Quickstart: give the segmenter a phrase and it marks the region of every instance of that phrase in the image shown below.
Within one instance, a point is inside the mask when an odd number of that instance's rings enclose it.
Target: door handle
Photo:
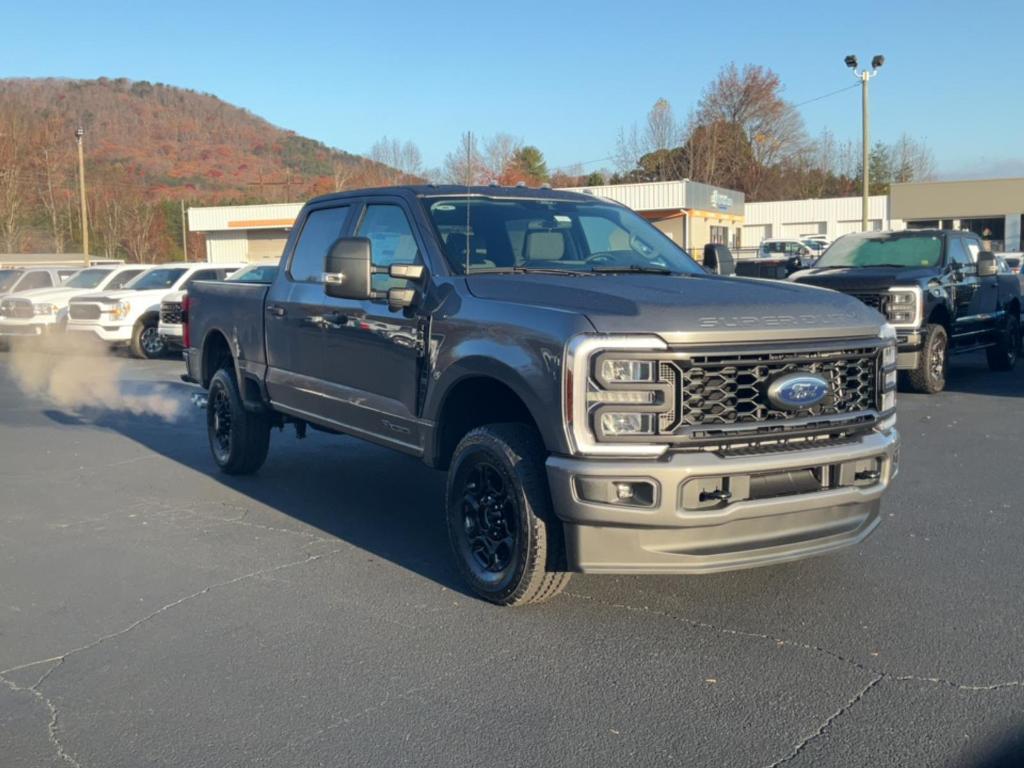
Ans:
[[[277,305],[267,305],[266,308],[267,313],[268,313],[274,317],[280,318],[286,316],[286,310],[283,306]]]

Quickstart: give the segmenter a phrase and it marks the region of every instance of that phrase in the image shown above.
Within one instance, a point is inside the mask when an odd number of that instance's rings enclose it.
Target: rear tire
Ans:
[[[132,353],[135,357],[143,359],[152,359],[163,357],[167,351],[167,344],[158,332],[158,321],[154,319],[142,319],[134,327],[130,345]]]
[[[916,392],[930,394],[941,392],[945,386],[948,361],[948,334],[943,326],[936,324],[929,324],[924,327],[925,342],[920,354],[917,367],[909,371],[907,376],[911,389]]]
[[[1014,370],[1019,354],[1021,345],[1021,330],[1019,318],[1010,314],[1003,329],[996,334],[997,341],[996,345],[986,350],[987,357],[990,370],[1003,372]]]
[[[445,504],[449,537],[459,570],[475,593],[486,600],[502,606],[516,606],[546,600],[562,592],[571,575],[563,571],[564,548],[561,523],[553,514],[545,469],[546,452],[535,429],[521,424],[494,424],[472,430],[461,441],[455,451],[448,476]]]
[[[209,443],[214,460],[223,473],[234,475],[252,474],[264,464],[269,448],[270,422],[266,415],[247,411],[242,401],[234,371],[223,367],[216,372],[210,382],[207,405],[207,427]]]

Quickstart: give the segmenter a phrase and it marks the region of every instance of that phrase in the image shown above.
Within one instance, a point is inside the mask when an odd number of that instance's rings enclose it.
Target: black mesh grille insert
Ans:
[[[739,353],[697,355],[670,363],[678,372],[680,381],[677,419],[681,429],[735,425],[752,425],[776,423],[816,416],[844,416],[875,409],[877,405],[877,371],[880,357],[878,348],[869,347],[834,351]],[[781,375],[808,371],[820,375],[829,382],[830,392],[821,403],[803,410],[785,410],[777,408],[769,401],[767,391],[770,384]]]

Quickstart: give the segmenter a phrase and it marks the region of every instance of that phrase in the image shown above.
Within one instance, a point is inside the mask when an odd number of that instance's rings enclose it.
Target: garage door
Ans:
[[[275,261],[280,258],[287,240],[288,233],[284,230],[266,230],[262,231],[251,231],[247,233],[248,245],[247,258],[248,262]]]

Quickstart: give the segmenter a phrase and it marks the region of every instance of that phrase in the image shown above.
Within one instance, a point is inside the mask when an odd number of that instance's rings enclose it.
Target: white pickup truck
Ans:
[[[64,330],[68,319],[68,304],[74,297],[100,290],[120,289],[147,269],[138,265],[113,265],[91,267],[80,270],[60,285],[23,290],[6,296],[0,302],[0,342],[16,337],[39,337]]]
[[[168,348],[179,351],[183,349],[183,302],[188,290],[180,290],[165,295],[161,301],[158,331]],[[228,275],[224,279],[228,281],[270,284],[276,274],[278,263],[274,262],[255,262]]]
[[[141,358],[155,358],[166,354],[167,346],[158,329],[160,302],[168,293],[184,289],[195,280],[219,280],[244,265],[238,264],[176,263],[151,267],[120,290],[108,290],[75,297],[69,303],[68,332],[89,334],[112,346],[129,346],[134,355]]]

